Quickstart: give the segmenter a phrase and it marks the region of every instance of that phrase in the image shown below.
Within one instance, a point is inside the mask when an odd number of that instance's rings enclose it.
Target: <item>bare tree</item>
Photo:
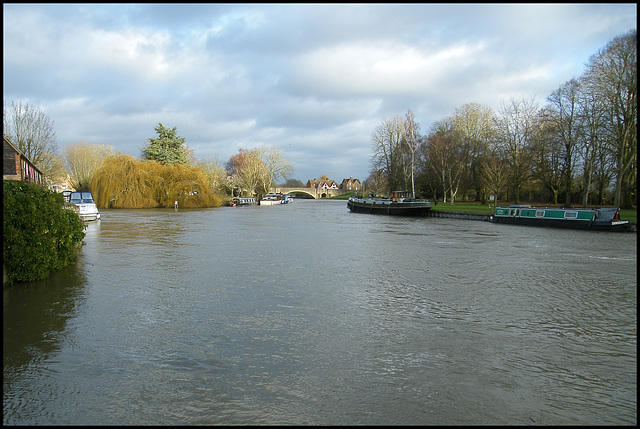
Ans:
[[[507,103],[503,102],[497,122],[500,138],[504,147],[505,159],[510,169],[511,176],[510,180],[514,190],[515,202],[520,203],[520,191],[522,187],[531,177],[531,148],[535,133],[536,121],[538,114],[538,107],[533,98],[529,100],[523,99],[519,101],[512,99]]]
[[[494,210],[500,195],[507,184],[509,179],[508,168],[505,162],[496,154],[490,154],[483,158],[484,159],[480,162],[481,174],[481,179],[489,194],[494,196]]]
[[[553,122],[552,126],[556,134],[560,145],[554,149],[560,149],[558,154],[562,160],[562,174],[565,191],[565,205],[570,207],[575,163],[575,157],[580,136],[581,130],[579,119],[579,105],[578,101],[580,90],[578,80],[572,79],[561,86],[548,97],[547,99],[554,114],[545,115],[545,120]]]
[[[607,143],[616,158],[616,183],[614,199],[614,206],[630,207],[632,203],[631,199],[637,185],[637,30],[633,30],[622,36],[614,38],[609,44],[590,59],[585,77],[588,82],[589,89],[599,96],[605,104],[606,121],[609,137]]]
[[[447,203],[447,195],[449,195],[450,203],[453,205],[458,192],[460,183],[465,166],[464,159],[461,146],[454,137],[453,125],[452,118],[450,117],[433,125],[433,130],[426,139],[426,145],[424,151],[426,163],[439,178],[443,193],[443,202]]]
[[[286,180],[287,176],[291,174],[293,166],[284,156],[283,152],[277,148],[274,147],[270,148],[256,148],[248,150],[240,149],[238,154],[234,155],[227,164],[227,170],[231,177],[232,186],[237,186],[242,195],[243,192],[251,196],[254,195],[260,196],[268,193],[274,182],[282,177]]]
[[[198,160],[192,163],[199,167],[208,179],[211,190],[215,192],[222,191],[232,194],[232,187],[229,180],[227,180],[227,173],[226,171],[219,161],[217,157]]]
[[[420,140],[419,130],[420,126],[415,121],[413,112],[410,110],[406,113],[404,129],[405,127],[405,134],[404,143],[409,152],[411,157],[410,161],[411,173],[412,198],[415,198],[415,180],[414,176],[415,160],[415,153],[419,146]]]
[[[533,170],[536,179],[540,181],[552,194],[554,204],[558,203],[558,195],[563,183],[565,157],[563,156],[564,148],[558,129],[561,121],[558,118],[559,114],[557,111],[549,109],[542,109],[540,113],[540,128],[537,136],[533,141],[531,147]]]
[[[25,103],[12,101],[8,106],[6,102],[3,105],[3,135],[7,136],[32,163],[44,173],[47,169],[47,163],[51,161],[51,156],[56,155],[58,151],[54,126],[54,122],[39,108]]]
[[[365,193],[373,194],[377,194],[384,191],[389,188],[387,183],[386,178],[381,172],[377,171],[372,171],[363,184],[362,188],[364,197]]]
[[[265,164],[261,158],[259,150],[254,148],[249,150],[244,149],[240,149],[238,154],[234,155],[227,164],[227,170],[231,175],[232,185],[238,187],[240,195],[254,196],[258,196],[265,193],[265,186],[263,181],[267,174]]]
[[[401,118],[396,116],[390,119],[384,119],[376,129],[372,139],[374,151],[371,161],[372,170],[380,173],[385,176],[388,187],[387,192],[400,191],[404,184],[404,167],[403,144],[405,137],[405,121]]]
[[[68,180],[69,176],[63,160],[61,156],[46,153],[45,155],[41,170],[43,174],[45,184],[48,186],[59,184]]]
[[[115,149],[112,145],[96,144],[88,144],[85,140],[79,143],[75,143],[67,146],[63,149],[65,165],[69,174],[70,184],[77,191],[90,191],[90,185],[93,174],[99,169],[106,157],[114,154]]]
[[[604,136],[602,132],[605,128],[605,112],[603,100],[591,89],[587,78],[583,76],[581,80],[580,90],[578,94],[578,103],[580,111],[579,118],[581,131],[579,135],[578,152],[582,162],[583,193],[582,200],[582,206],[587,208],[589,201],[589,196],[594,177],[605,166],[596,161],[603,155],[604,145]]]
[[[482,182],[479,178],[479,161],[483,155],[487,150],[488,145],[495,133],[495,120],[493,111],[489,107],[480,105],[476,103],[469,103],[456,110],[452,118],[455,136],[461,146],[463,161],[465,165],[462,180],[462,198],[466,200],[468,188],[476,186],[476,198],[484,202],[485,198],[485,193],[482,188]]]
[[[279,178],[286,180],[289,175],[290,176],[293,170],[293,164],[286,159],[282,150],[276,147],[272,147],[268,148],[263,148],[259,150],[260,157],[265,167],[265,175],[262,181],[266,193]]]

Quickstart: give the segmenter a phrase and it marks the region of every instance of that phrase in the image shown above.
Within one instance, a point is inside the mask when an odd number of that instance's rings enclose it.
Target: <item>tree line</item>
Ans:
[[[227,199],[238,195],[261,196],[268,192],[275,180],[282,178],[286,179],[293,169],[292,165],[278,148],[241,149],[223,166],[216,158],[197,160],[186,143],[186,139],[177,133],[177,127],[169,128],[160,123],[155,128],[158,137],[148,139],[141,151],[140,159],[116,152],[114,146],[102,144],[89,144],[84,141],[67,145],[59,156],[53,123],[41,110],[28,104],[13,102],[3,108],[4,134],[41,170],[47,185],[68,181],[74,190],[93,192],[96,203],[101,207],[126,208],[155,207],[173,207],[176,200],[183,207],[202,207],[219,206]]]
[[[637,50],[636,29],[623,35],[616,37],[589,59],[584,74],[566,82],[548,96],[544,105],[540,105],[533,99],[511,99],[503,103],[497,112],[488,107],[475,103],[466,104],[432,125],[426,134],[420,135],[420,127],[410,109],[404,117],[396,116],[382,121],[372,135],[373,153],[367,187],[373,191],[387,193],[397,190],[413,190],[413,195],[453,202],[457,200],[487,202],[490,196],[519,203],[522,199],[568,205],[609,204],[628,209],[637,202]]]

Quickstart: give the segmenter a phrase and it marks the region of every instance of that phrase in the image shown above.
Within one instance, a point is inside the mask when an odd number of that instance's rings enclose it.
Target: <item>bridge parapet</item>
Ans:
[[[331,197],[342,195],[351,191],[346,191],[342,189],[309,188],[305,187],[271,187],[270,192],[275,193],[291,194],[300,193],[305,194],[309,196],[314,199],[330,198]]]

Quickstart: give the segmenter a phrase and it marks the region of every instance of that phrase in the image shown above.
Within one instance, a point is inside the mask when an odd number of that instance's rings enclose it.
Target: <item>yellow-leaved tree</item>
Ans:
[[[209,180],[200,168],[182,164],[167,165],[157,161],[140,161],[128,155],[119,153],[105,159],[101,166],[95,173],[91,181],[91,187],[96,204],[102,208],[151,208],[174,207],[174,202],[178,201],[179,207],[191,208],[202,207],[220,207],[224,201],[214,193],[209,185]]]

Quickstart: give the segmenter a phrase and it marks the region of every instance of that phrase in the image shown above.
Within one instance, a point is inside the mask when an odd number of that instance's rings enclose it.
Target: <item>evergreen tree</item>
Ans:
[[[150,138],[146,147],[142,150],[144,159],[158,161],[162,163],[171,165],[176,164],[189,164],[189,159],[186,147],[184,145],[186,138],[177,135],[177,127],[170,129],[159,123],[155,130],[158,134],[158,138]]]

